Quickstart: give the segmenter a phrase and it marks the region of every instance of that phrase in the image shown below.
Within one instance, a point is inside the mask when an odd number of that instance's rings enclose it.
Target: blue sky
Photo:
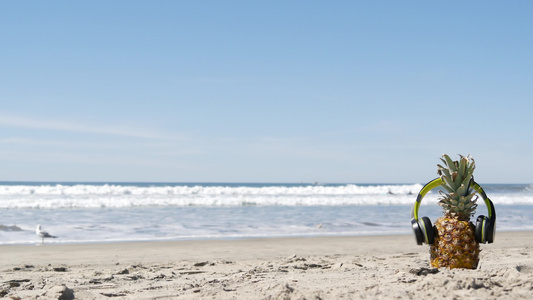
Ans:
[[[333,1],[8,1],[0,2],[0,30],[2,61],[0,72],[0,181],[162,181],[195,182],[291,182],[424,183],[435,177],[440,154],[471,154],[477,161],[476,181],[491,183],[533,183],[533,122],[531,116],[533,109],[533,3],[529,1]]]

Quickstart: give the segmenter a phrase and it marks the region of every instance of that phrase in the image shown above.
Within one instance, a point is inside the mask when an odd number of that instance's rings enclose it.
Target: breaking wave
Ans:
[[[423,184],[394,185],[379,184],[375,185],[358,185],[354,184],[334,185],[266,185],[262,186],[257,184],[197,185],[99,184],[65,184],[13,185],[0,185],[0,209],[32,208],[37,209],[86,208],[114,208],[152,206],[294,206],[330,206],[353,205],[412,205]],[[504,185],[491,185],[484,188],[495,204],[533,204],[533,194],[530,185],[523,185],[519,189]],[[436,203],[438,192],[432,191],[424,199],[422,205]]]

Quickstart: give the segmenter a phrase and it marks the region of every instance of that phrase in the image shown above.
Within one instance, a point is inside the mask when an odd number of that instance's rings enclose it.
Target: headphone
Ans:
[[[443,184],[443,180],[440,178],[436,178],[425,185],[418,194],[416,201],[413,206],[411,212],[411,223],[416,239],[418,245],[422,245],[424,243],[430,245],[434,243],[435,235],[435,230],[429,218],[425,217],[419,218],[418,213],[420,204],[424,196],[431,190]],[[482,197],[488,209],[488,217],[481,215],[476,219],[475,234],[476,240],[480,243],[493,243],[495,235],[496,219],[496,214],[494,206],[491,200],[487,196],[483,189],[472,178],[470,184]]]

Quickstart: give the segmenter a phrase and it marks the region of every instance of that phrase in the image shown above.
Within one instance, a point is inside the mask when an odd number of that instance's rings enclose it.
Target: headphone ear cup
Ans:
[[[428,217],[424,217],[418,221],[421,230],[424,238],[424,242],[429,245],[433,244],[434,242],[434,237],[435,237],[433,225],[429,218]]]
[[[489,232],[490,222],[489,218],[486,217],[482,215],[479,215],[476,221],[475,236],[476,240],[480,243],[486,243]]]
[[[488,243],[492,243],[494,242],[495,234],[496,221],[494,217],[494,219],[488,218],[490,219],[486,222],[488,223],[487,228],[486,240]]]
[[[414,235],[415,233],[415,238],[418,245],[423,245],[424,241],[424,235],[422,231],[421,227],[418,220],[412,219],[411,222]]]

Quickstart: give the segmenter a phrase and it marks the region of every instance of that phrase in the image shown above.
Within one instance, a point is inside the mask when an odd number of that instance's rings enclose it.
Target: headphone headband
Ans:
[[[443,180],[439,177],[427,183],[421,190],[418,195],[415,203],[412,208],[411,213],[411,220],[416,220],[417,222],[419,218],[418,216],[418,212],[420,204],[424,196],[431,190],[443,184]],[[494,207],[492,201],[488,198],[486,194],[480,185],[475,182],[472,177],[470,184],[482,197],[487,207],[488,211],[488,215],[490,219],[495,219],[495,212]]]

